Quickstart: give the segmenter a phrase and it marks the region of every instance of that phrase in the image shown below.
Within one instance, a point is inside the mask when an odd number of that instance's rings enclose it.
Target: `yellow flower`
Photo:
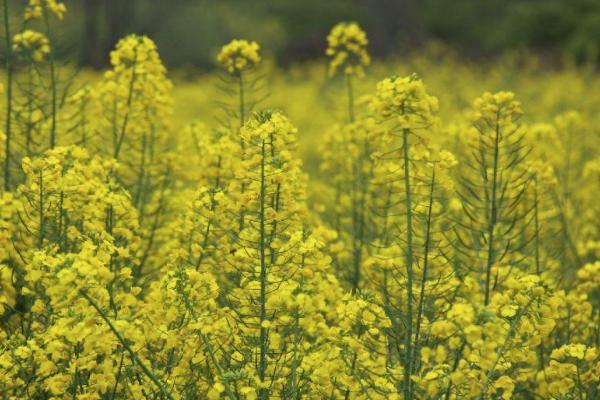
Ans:
[[[30,348],[29,348],[25,346],[21,346],[16,349],[15,348],[14,355],[17,357],[23,360],[24,360],[30,357],[32,353]]]
[[[345,75],[358,75],[360,76],[364,74],[364,67],[370,64],[370,57],[366,49],[368,42],[366,34],[356,22],[341,22],[333,27],[327,38],[328,46],[326,50],[326,55],[332,58],[329,65],[329,72],[332,77],[337,71],[342,70]]]
[[[223,46],[217,56],[217,61],[229,74],[239,74],[256,66],[262,60],[259,52],[260,48],[257,42],[244,40],[240,40],[236,39]]]
[[[271,321],[265,320],[261,322],[261,327],[267,329],[271,327],[272,325]]]
[[[515,386],[514,382],[509,376],[503,375],[494,382],[493,388],[502,390],[501,399],[508,400],[512,398],[513,393]]]
[[[26,21],[41,18],[45,9],[52,13],[60,20],[62,20],[66,12],[66,8],[65,4],[59,1],[55,0],[29,0],[29,2],[25,9],[24,17]]]
[[[508,318],[512,317],[517,314],[516,313],[518,309],[518,307],[514,305],[508,305],[501,308],[501,316],[504,317]]]
[[[41,33],[30,30],[26,30],[21,33],[15,34],[12,41],[13,45],[12,46],[14,51],[32,59],[35,62],[41,62],[50,52],[50,44],[48,39]]]
[[[384,79],[377,84],[377,90],[375,96],[372,98],[370,106],[372,111],[379,120],[383,121],[392,120],[400,129],[420,129],[430,127],[435,119],[434,115],[438,109],[438,102],[436,98],[427,94],[425,86],[416,74],[405,77],[393,77]]]
[[[518,118],[523,113],[520,102],[515,99],[515,93],[502,91],[494,94],[486,92],[480,97],[475,100],[473,104],[474,109],[473,118],[476,121],[487,120],[492,121],[496,118],[500,118],[500,123],[507,121],[511,122]]]

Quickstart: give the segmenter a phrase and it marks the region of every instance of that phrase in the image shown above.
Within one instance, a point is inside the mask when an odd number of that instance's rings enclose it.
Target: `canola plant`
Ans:
[[[599,78],[590,68],[570,66],[548,71],[522,58],[475,66],[437,50],[405,60],[370,61],[367,34],[355,23],[338,23],[327,38],[328,73],[321,63],[293,66],[284,72],[263,59],[258,43],[237,39],[224,46],[215,59],[222,71],[174,87],[151,38],[133,35],[123,38],[110,55],[110,70],[82,85],[61,66],[49,37],[67,8],[58,0],[29,0],[22,30],[14,34],[5,13],[6,46],[0,143],[3,166],[0,210],[0,399],[137,399],[600,399],[600,193]],[[46,31],[33,30],[37,20]]]

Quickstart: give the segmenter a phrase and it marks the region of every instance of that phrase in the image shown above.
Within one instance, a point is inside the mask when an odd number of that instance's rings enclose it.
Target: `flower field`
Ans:
[[[51,33],[67,10],[58,0],[28,0],[23,27],[4,24],[6,40],[0,107],[0,159],[0,399],[57,400],[190,399],[600,399],[600,76],[593,66],[564,65],[546,69],[533,55],[513,54],[476,65],[435,44],[404,59],[371,59],[367,33],[356,23],[339,23],[330,30],[322,60],[280,68],[271,62],[257,42],[235,39],[214,54],[218,70],[190,80],[167,72],[152,38],[135,35],[124,36],[109,55],[111,67],[103,73],[76,73],[57,59]]]

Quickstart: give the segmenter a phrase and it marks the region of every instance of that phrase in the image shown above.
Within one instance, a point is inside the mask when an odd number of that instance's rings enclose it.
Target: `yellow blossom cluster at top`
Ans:
[[[487,92],[485,93],[474,101],[474,119],[493,119],[499,115],[503,115],[510,119],[515,119],[524,112],[521,109],[521,104],[515,100],[515,93],[502,91],[494,94]]]
[[[435,113],[438,109],[438,99],[428,94],[422,81],[415,74],[407,77],[400,77],[386,78],[377,84],[377,90],[375,95],[372,99],[371,107],[375,115],[384,120],[395,117],[402,128],[413,128],[426,127],[433,122]]]
[[[257,42],[244,40],[235,39],[223,47],[222,48],[217,56],[217,61],[229,74],[238,74],[255,66],[260,63],[261,57],[259,52],[260,48]]]
[[[146,36],[128,35],[118,42],[115,49],[110,54],[110,61],[112,68],[104,73],[104,80],[97,91],[99,96],[107,103],[112,103],[112,110],[115,118],[121,122],[118,135],[110,150],[115,158],[119,158],[121,152],[124,147],[132,146],[130,140],[136,140],[141,136],[147,135],[167,123],[172,109],[172,100],[169,94],[173,84],[166,78],[166,70],[160,59],[155,43]],[[102,124],[97,128],[108,133],[111,129],[106,124]],[[154,140],[164,140],[163,135],[153,134]]]
[[[12,40],[13,44],[13,50],[18,53],[31,58],[34,62],[41,62],[51,51],[49,39],[45,35],[39,32],[31,30],[26,30],[21,33],[15,34]]]
[[[358,75],[360,76],[364,74],[364,67],[370,64],[370,57],[366,48],[368,44],[368,40],[366,34],[356,22],[342,22],[334,26],[327,37],[327,44],[326,55],[332,58],[329,65],[329,74],[333,76],[336,72],[341,71],[347,75]]]
[[[67,10],[65,4],[60,1],[54,0],[29,0],[29,1],[25,9],[24,17],[26,21],[42,18],[44,13],[44,9],[47,9],[51,13],[55,15],[59,20],[62,20]]]

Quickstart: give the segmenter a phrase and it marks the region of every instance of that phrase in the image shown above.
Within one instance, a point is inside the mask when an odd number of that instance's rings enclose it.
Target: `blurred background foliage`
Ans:
[[[256,40],[282,65],[322,56],[325,47],[324,38],[332,25],[342,20],[358,21],[369,34],[371,53],[378,57],[400,55],[431,41],[445,43],[466,58],[486,57],[514,50],[532,51],[551,61],[566,57],[578,61],[599,61],[600,35],[600,0],[300,0],[64,0],[69,9],[65,23],[56,27],[62,49],[75,52],[81,65],[103,68],[108,60],[108,53],[119,38],[128,33],[146,34],[157,42],[161,56],[169,68],[212,68],[214,56],[221,45],[233,38],[246,38]],[[15,18],[24,0],[12,0]]]

